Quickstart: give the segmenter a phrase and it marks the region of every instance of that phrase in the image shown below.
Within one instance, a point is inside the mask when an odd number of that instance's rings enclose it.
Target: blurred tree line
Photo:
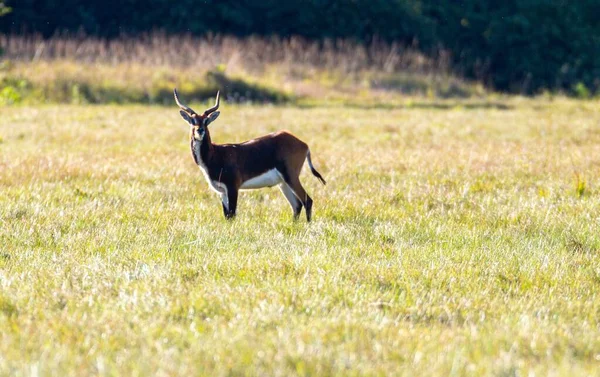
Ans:
[[[375,39],[415,46],[432,57],[442,48],[452,52],[454,70],[460,74],[483,81],[494,89],[513,92],[534,93],[544,89],[585,92],[600,92],[600,23],[595,20],[600,14],[600,1],[596,0],[461,0],[207,0],[202,1],[190,0],[3,0],[12,11],[0,19],[0,33],[40,33],[48,37],[58,32],[79,33],[109,38],[158,30],[168,33],[187,33],[198,35],[221,33],[239,36],[256,35],[300,36],[314,40],[329,38],[351,38],[368,44]]]

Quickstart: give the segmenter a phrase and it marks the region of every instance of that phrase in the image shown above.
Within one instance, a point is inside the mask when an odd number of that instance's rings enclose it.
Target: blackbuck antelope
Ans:
[[[219,92],[217,92],[215,105],[199,115],[188,106],[182,104],[175,88],[174,96],[182,117],[190,126],[190,139],[192,155],[196,164],[200,167],[210,187],[220,195],[225,218],[235,217],[239,190],[254,189],[278,185],[293,209],[294,220],[298,218],[303,206],[306,211],[307,222],[311,220],[311,212],[313,201],[300,183],[299,176],[305,160],[306,159],[313,175],[325,184],[325,180],[312,164],[310,151],[306,143],[285,130],[273,133],[238,144],[212,144],[208,127],[219,115]]]

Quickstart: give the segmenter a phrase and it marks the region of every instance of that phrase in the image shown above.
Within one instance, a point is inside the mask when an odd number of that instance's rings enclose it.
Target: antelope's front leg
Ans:
[[[231,219],[235,217],[236,213],[238,194],[238,190],[234,187],[227,187],[226,191],[223,193],[221,195],[222,202],[224,215],[227,219]]]

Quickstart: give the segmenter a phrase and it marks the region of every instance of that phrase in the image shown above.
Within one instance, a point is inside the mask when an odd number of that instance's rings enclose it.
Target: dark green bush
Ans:
[[[0,0],[0,17],[7,14],[11,11],[11,8],[7,7],[4,0]]]
[[[596,93],[600,86],[600,24],[595,20],[600,11],[600,2],[593,0],[582,0],[575,2],[560,0],[533,0],[481,1],[446,2],[442,5],[431,5],[426,11],[438,27],[437,33],[443,46],[454,52],[454,63],[466,76],[482,79],[497,89],[515,92],[534,93],[543,88],[569,90],[580,83]]]

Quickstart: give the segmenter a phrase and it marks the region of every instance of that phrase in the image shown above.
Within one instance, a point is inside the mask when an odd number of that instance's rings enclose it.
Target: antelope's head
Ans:
[[[177,104],[180,108],[180,114],[185,121],[190,125],[190,140],[202,141],[208,133],[208,125],[214,121],[219,116],[220,112],[217,111],[220,101],[219,91],[217,92],[215,105],[206,110],[202,114],[198,114],[189,107],[181,103],[176,89],[174,89],[174,97]]]

